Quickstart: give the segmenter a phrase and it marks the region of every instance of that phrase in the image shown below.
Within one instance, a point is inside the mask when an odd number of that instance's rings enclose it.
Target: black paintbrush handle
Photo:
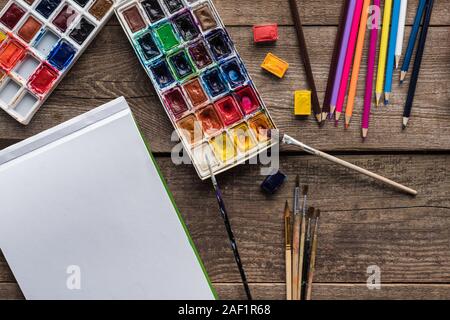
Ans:
[[[216,192],[216,196],[219,206],[219,210],[221,215],[223,219],[233,252],[236,263],[238,267],[239,271],[243,284],[248,300],[252,300],[251,294],[246,275],[241,261],[236,241],[231,226],[226,209],[220,190],[217,187]]]

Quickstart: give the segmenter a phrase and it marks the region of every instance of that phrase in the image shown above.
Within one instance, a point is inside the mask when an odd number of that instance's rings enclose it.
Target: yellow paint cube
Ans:
[[[305,90],[301,90],[303,91],[295,91],[294,104],[294,114],[298,116],[307,116],[311,115],[312,110],[311,105],[311,91]]]
[[[268,53],[261,67],[264,69],[280,78],[283,78],[285,74],[289,67],[289,64],[285,61],[279,58],[273,54],[272,53]]]
[[[222,162],[226,162],[236,157],[236,150],[227,133],[224,133],[212,139],[211,142],[214,151],[217,156]]]
[[[0,32],[0,43],[4,41],[6,39],[7,35],[1,31]]]

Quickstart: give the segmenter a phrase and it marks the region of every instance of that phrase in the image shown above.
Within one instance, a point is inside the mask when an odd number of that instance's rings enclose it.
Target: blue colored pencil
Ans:
[[[426,7],[426,0],[420,0],[412,29],[410,36],[408,45],[403,64],[401,68],[400,83],[403,83],[405,79],[410,66],[415,45],[417,37],[421,22],[423,20],[425,5]]]
[[[394,0],[392,15],[391,24],[391,28],[389,42],[388,54],[386,67],[385,82],[384,93],[385,91],[385,105],[389,104],[389,100],[392,89],[392,83],[394,67],[395,59],[395,53],[397,37],[400,14],[400,10],[401,2],[400,0]]]

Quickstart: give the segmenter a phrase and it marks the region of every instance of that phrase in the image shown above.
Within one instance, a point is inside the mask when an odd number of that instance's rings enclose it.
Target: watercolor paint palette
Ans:
[[[123,0],[115,3],[116,14],[130,41],[140,61],[153,83],[156,91],[174,127],[177,131],[200,177],[205,180],[211,176],[205,159],[207,154],[215,174],[223,172],[255,156],[271,147],[273,143],[269,131],[276,128],[273,121],[212,2],[207,0]]]
[[[7,3],[0,13],[0,107],[22,124],[27,125],[34,115],[106,22],[113,12],[113,0],[12,0]]]

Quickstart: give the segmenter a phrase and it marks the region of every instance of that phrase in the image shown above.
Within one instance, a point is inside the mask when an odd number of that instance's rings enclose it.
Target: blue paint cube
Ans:
[[[49,55],[48,60],[50,64],[59,70],[63,70],[68,67],[76,54],[76,50],[73,46],[68,43],[64,41],[60,41],[52,50]]]

